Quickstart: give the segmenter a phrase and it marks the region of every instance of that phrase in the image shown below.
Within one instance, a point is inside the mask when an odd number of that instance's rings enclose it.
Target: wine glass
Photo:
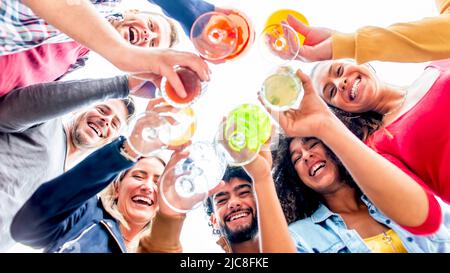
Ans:
[[[150,156],[158,150],[170,146],[177,146],[188,142],[193,136],[196,130],[196,118],[193,109],[189,107],[178,111],[157,113],[153,111],[147,111],[138,115],[131,120],[128,127],[127,140],[130,147],[135,153],[141,156]]]
[[[191,29],[190,38],[199,54],[206,60],[215,63],[219,63],[235,59],[240,56],[249,49],[255,38],[255,32],[252,24],[250,20],[243,12],[233,9],[221,9],[220,11],[208,12],[203,14],[196,19]]]
[[[160,187],[162,200],[174,211],[180,213],[184,213],[199,206],[208,196],[209,191],[217,186],[221,180],[226,169],[227,165],[240,166],[247,164],[256,158],[263,144],[270,138],[271,132],[271,123],[269,115],[259,106],[250,104],[243,104],[233,110],[221,124],[218,129],[213,143],[205,142],[197,142],[188,147],[189,155],[188,157],[178,162],[175,166],[164,173],[161,179]]]
[[[304,94],[303,88],[301,82],[291,67],[287,66],[278,66],[275,71],[270,73],[263,82],[259,94],[265,105],[274,110],[279,111],[286,111],[290,109],[299,107]]]
[[[173,167],[165,171],[161,178],[160,189],[163,202],[174,211],[180,213],[185,213],[199,206],[208,196],[208,192],[216,186],[217,186],[226,170],[226,161],[217,154],[212,144],[208,142],[196,142],[185,149],[189,152],[189,156],[176,163]]]
[[[226,160],[229,165],[234,166],[242,166],[247,164],[254,160],[258,154],[263,144],[270,138],[272,129],[270,117],[266,111],[257,105],[249,104],[243,104],[230,112],[227,117],[219,126],[214,139],[214,146],[217,153]]]
[[[258,46],[261,57],[271,65],[270,71],[261,86],[259,94],[266,105],[270,108],[279,111],[285,111],[299,106],[304,93],[301,82],[296,76],[290,65],[291,62],[297,58],[300,48],[304,41],[304,37],[287,24],[284,20],[290,14],[307,24],[306,18],[298,12],[290,10],[280,10],[275,12],[267,19],[265,27],[258,39]]]
[[[197,74],[189,68],[185,67],[177,66],[174,70],[178,75],[184,87],[187,95],[184,99],[178,96],[174,89],[167,79],[168,78],[163,77],[161,83],[161,94],[165,101],[171,105],[178,108],[183,108],[188,106],[194,103],[205,92],[207,87],[207,83],[201,81]]]

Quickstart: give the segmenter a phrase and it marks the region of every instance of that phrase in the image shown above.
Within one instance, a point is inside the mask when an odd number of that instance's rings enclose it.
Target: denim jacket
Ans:
[[[335,253],[347,252],[354,253],[369,253],[371,251],[360,236],[355,230],[349,230],[340,215],[330,211],[325,205],[321,204],[312,216],[292,223],[288,226],[298,252]],[[367,197],[362,196],[362,200],[367,206],[371,217],[378,222],[392,229],[397,233],[406,249],[410,253],[435,253],[450,252],[450,214],[449,205],[440,201],[443,217],[443,222],[437,233],[429,236],[419,236],[409,233],[383,214],[371,203]]]
[[[14,217],[11,227],[11,235],[18,242],[36,248],[44,248],[44,252],[126,252],[126,248],[120,231],[118,222],[104,209],[100,200],[96,195],[113,181],[120,171],[130,168],[134,163],[124,158],[118,151],[125,138],[121,138],[107,145],[93,153],[69,171],[40,186]]]

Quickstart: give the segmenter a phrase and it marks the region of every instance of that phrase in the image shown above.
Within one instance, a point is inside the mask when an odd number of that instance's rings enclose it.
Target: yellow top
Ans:
[[[407,253],[407,251],[404,247],[397,233],[391,229],[387,231],[372,237],[366,238],[364,240],[367,246],[375,253]]]
[[[420,62],[450,58],[450,0],[435,0],[440,16],[425,18],[419,21],[395,24],[385,28],[369,26],[361,28],[355,33],[347,34],[336,32],[332,35],[332,43],[333,59],[348,58],[354,58],[358,63],[362,63],[373,60],[403,62]]]

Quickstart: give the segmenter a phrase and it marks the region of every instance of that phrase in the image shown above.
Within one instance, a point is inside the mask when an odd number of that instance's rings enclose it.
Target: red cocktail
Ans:
[[[185,89],[187,96],[183,98],[177,95],[174,89],[168,81],[164,78],[161,83],[161,87],[162,95],[167,102],[173,106],[181,108],[187,106],[191,104],[201,95],[203,87],[200,79],[196,73],[188,68],[184,67],[178,67],[174,70],[178,75]]]

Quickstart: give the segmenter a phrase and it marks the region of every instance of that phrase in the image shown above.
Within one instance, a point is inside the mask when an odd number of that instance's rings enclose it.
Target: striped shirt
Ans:
[[[42,44],[72,41],[72,39],[62,33],[56,28],[48,23],[43,19],[34,14],[34,12],[19,0],[2,0],[0,3],[0,55],[6,55],[33,48]],[[121,0],[89,0],[101,14],[106,17],[115,13],[117,7]],[[75,5],[79,0],[66,0]]]

